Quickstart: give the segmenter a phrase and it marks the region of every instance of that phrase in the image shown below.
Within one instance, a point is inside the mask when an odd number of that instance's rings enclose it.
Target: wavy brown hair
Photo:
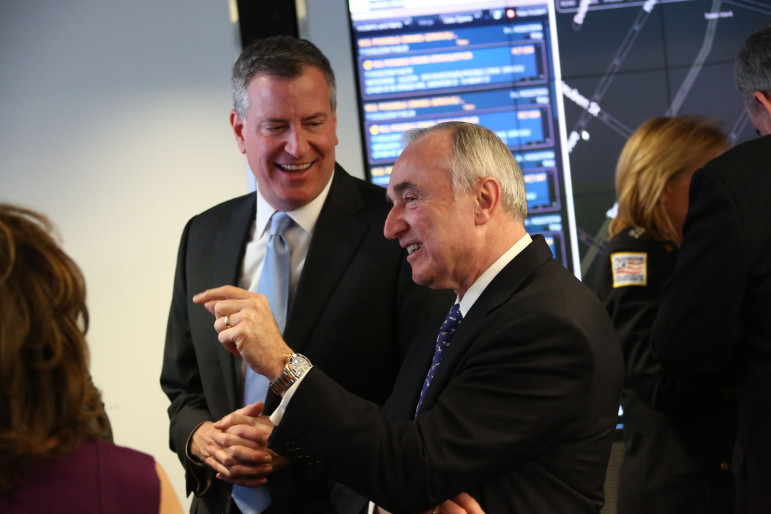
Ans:
[[[92,383],[88,367],[89,357],[85,334],[88,324],[84,277],[74,261],[62,250],[53,237],[53,226],[45,216],[18,206],[0,204],[0,489],[12,487],[28,457],[62,455],[76,449],[85,438],[103,436],[107,429],[100,394]]]
[[[629,226],[643,228],[653,239],[680,244],[678,232],[669,219],[661,201],[662,194],[668,182],[679,173],[700,168],[730,146],[726,136],[714,123],[695,116],[654,117],[643,123],[630,137],[623,148],[617,163],[615,181],[618,212],[610,224],[608,240]]]

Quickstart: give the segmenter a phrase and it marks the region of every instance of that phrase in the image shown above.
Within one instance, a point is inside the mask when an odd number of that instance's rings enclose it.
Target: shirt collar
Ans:
[[[460,303],[460,309],[463,316],[467,313],[486,288],[503,268],[507,265],[533,241],[529,234],[525,233],[526,234],[514,244],[489,267],[485,270],[469,288],[464,295]]]
[[[334,177],[334,171],[328,182],[319,195],[307,204],[297,209],[287,212],[294,222],[305,230],[308,234],[312,234],[314,228],[327,197]],[[277,210],[264,199],[257,188],[256,230],[257,238],[262,237],[270,222],[271,217]]]

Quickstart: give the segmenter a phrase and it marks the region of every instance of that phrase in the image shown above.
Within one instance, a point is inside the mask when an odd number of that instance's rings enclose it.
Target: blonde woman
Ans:
[[[622,396],[624,426],[625,456],[620,469],[618,500],[618,513],[732,513],[733,493],[732,478],[728,469],[734,431],[735,418],[732,396],[719,388],[702,388],[677,380],[663,372],[650,347],[650,333],[655,318],[661,287],[674,270],[677,248],[682,238],[691,178],[696,170],[726,150],[729,146],[725,135],[711,123],[695,117],[658,117],[644,122],[631,136],[621,152],[616,170],[617,215],[611,224],[609,240],[600,259],[595,290],[606,305],[620,339],[625,359],[625,384]]]

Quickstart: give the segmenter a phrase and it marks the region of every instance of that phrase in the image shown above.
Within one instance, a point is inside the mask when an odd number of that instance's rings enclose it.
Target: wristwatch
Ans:
[[[312,366],[311,362],[303,355],[295,353],[287,356],[282,375],[276,380],[270,384],[270,390],[277,395],[279,395],[288,389],[304,375]]]

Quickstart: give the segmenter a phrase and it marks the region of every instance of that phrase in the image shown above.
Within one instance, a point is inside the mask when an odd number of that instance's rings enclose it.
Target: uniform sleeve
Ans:
[[[646,404],[659,411],[673,413],[712,404],[716,399],[722,397],[722,392],[697,386],[686,380],[676,378],[663,369],[651,345],[651,331],[656,318],[662,285],[671,273],[672,257],[668,255],[661,244],[651,240],[628,248],[616,248],[617,253],[623,250],[645,255],[645,284],[613,287],[612,267],[610,263],[613,254],[605,256],[596,288],[610,315],[619,338],[625,362],[625,382]]]

